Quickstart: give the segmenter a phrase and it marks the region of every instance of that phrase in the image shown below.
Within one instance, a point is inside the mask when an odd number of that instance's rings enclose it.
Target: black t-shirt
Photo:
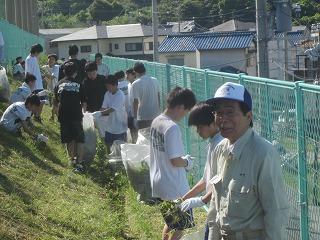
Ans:
[[[95,80],[91,80],[87,78],[85,79],[84,84],[84,89],[87,105],[87,111],[91,112],[98,111],[99,111],[102,105],[104,97],[105,91],[106,93],[105,82],[105,77],[101,75],[97,75],[97,77]]]
[[[78,83],[73,79],[70,80],[72,81],[69,80],[61,82],[55,89],[55,93],[57,96],[59,100],[58,118],[59,122],[65,122],[78,121],[82,120],[83,116],[82,109],[82,105],[80,105],[86,101],[83,88],[83,85]]]
[[[85,63],[77,59],[70,59],[66,61],[60,66],[59,76],[59,80],[60,80],[65,77],[64,71],[64,67],[66,63],[71,62],[72,62],[76,65],[77,71],[77,76],[75,77],[75,81],[82,84],[86,76],[85,69]]]

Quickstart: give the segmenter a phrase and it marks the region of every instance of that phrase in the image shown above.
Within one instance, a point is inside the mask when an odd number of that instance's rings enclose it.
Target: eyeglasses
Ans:
[[[226,117],[227,118],[232,118],[236,116],[236,115],[240,112],[232,109],[228,110],[224,110],[226,111],[220,110],[216,111],[215,113],[215,117],[218,118]]]

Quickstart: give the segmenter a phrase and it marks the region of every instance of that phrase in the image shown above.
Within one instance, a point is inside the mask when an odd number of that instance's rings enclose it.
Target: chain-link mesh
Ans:
[[[230,74],[149,62],[145,62],[147,74],[156,77],[160,83],[162,107],[165,108],[165,100],[168,92],[176,86],[188,87],[192,89],[196,95],[198,101],[203,101],[213,96],[217,88],[226,82],[235,82],[243,84],[251,94],[253,99],[254,129],[264,137],[274,144],[281,156],[281,164],[284,176],[287,192],[290,202],[290,217],[287,229],[287,239],[293,240],[298,239],[305,240],[309,239],[313,240],[320,239],[320,178],[319,174],[320,162],[319,158],[320,122],[320,87],[301,83],[296,83],[247,76]],[[207,147],[207,142],[199,138],[194,128],[188,127],[186,117],[180,123],[186,150],[197,159],[197,163],[189,177],[192,184],[199,180],[202,176],[206,159]],[[132,67],[135,60],[108,57],[103,60],[108,64],[113,72],[124,66]]]
[[[26,58],[30,51],[30,47],[35,44],[40,43],[43,47],[45,43],[45,42],[43,38],[39,37],[28,32],[24,31],[15,25],[11,24],[4,20],[0,20],[0,32],[2,32],[5,44],[4,47],[4,63],[9,64],[11,64],[13,60],[14,62],[16,58],[16,57],[21,56],[24,58]]]

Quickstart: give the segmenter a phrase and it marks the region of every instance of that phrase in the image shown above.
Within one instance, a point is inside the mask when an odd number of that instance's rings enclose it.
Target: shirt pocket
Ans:
[[[254,210],[257,203],[257,199],[254,186],[252,184],[248,183],[244,183],[238,182],[234,180],[231,180],[229,185],[228,204],[228,215],[240,218],[244,218],[245,219],[251,216],[252,214],[252,210]]]

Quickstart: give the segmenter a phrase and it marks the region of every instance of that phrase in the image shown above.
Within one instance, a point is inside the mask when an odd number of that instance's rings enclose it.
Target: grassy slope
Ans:
[[[103,143],[99,144],[97,156],[87,173],[83,175],[73,173],[70,167],[63,147],[59,141],[59,130],[57,122],[52,123],[47,120],[49,115],[49,108],[45,106],[44,113],[44,125],[35,124],[37,130],[48,136],[50,140],[48,146],[33,142],[25,133],[22,137],[17,137],[1,129],[0,134],[0,239],[160,239],[160,234],[163,222],[156,208],[139,204],[136,200],[136,195],[129,186],[123,171],[114,172],[104,160],[105,153]],[[0,103],[0,115],[5,109],[8,104]],[[11,81],[12,89],[18,85]],[[201,220],[203,220],[203,214],[199,213]]]

